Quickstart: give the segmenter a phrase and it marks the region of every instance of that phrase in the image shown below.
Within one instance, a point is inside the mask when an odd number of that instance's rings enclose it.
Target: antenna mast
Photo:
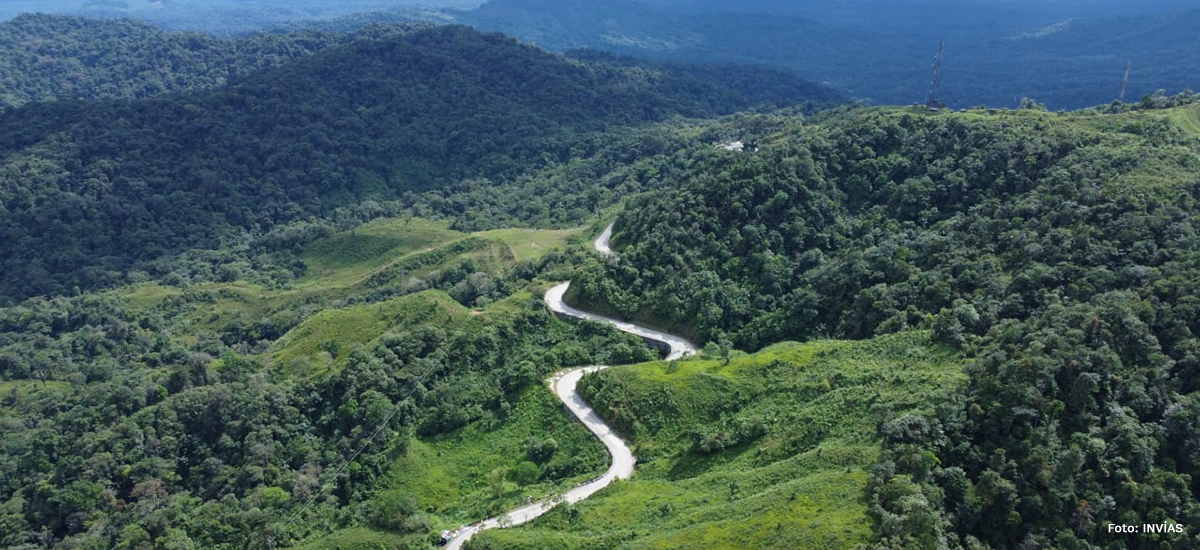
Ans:
[[[1131,72],[1132,62],[1130,59],[1127,64],[1121,89],[1119,97],[1120,101],[1124,102],[1126,96],[1127,86],[1129,82],[1130,74]]]
[[[946,106],[940,99],[940,89],[941,75],[944,51],[944,39],[939,42],[938,50],[934,59],[933,68],[933,78],[925,106],[928,110],[935,111]]]

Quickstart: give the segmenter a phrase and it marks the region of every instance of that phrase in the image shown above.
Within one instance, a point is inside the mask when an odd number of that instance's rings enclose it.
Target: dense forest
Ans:
[[[965,395],[931,415],[900,418],[882,427],[887,456],[874,472],[870,498],[881,548],[1154,548],[1190,548],[1195,535],[1131,539],[1107,533],[1106,524],[1197,522],[1194,405],[1199,318],[1192,304],[1198,273],[1195,204],[1200,195],[1196,113],[1143,111],[1135,115],[1058,115],[1033,110],[995,116],[981,111],[945,118],[893,109],[834,118],[820,126],[781,126],[760,136],[755,154],[703,150],[692,156],[691,173],[674,192],[636,199],[617,219],[618,259],[594,264],[579,277],[578,299],[616,312],[690,330],[700,338],[752,349],[784,339],[863,338],[915,328],[932,328],[935,338],[973,356]]]
[[[590,480],[605,469],[604,447],[568,416],[542,382],[562,367],[650,362],[656,355],[643,341],[603,325],[562,321],[538,299],[554,283],[571,280],[568,300],[584,308],[680,332],[704,348],[697,358],[608,369],[582,379],[581,393],[636,450],[638,474],[577,505],[561,506],[530,526],[485,534],[470,543],[475,549],[797,547],[813,550],[1186,550],[1200,546],[1200,498],[1200,95],[1151,93],[1067,114],[1026,97],[1018,110],[847,106],[841,93],[774,69],[650,62],[592,50],[557,53],[458,25],[375,24],[370,15],[324,21],[324,28],[231,38],[169,33],[138,23],[24,15],[0,29],[0,547],[144,550],[430,548],[450,529]],[[529,26],[551,39],[596,20],[617,51],[677,51],[697,28],[740,28],[747,39],[723,45],[746,54],[775,35],[762,31],[763,14],[712,15],[699,8],[668,26],[607,8],[526,18],[536,0],[503,0],[473,11]],[[1163,46],[1184,66],[1196,59],[1186,41],[1169,44],[1188,17],[1146,16],[1121,35]],[[1006,49],[1037,52],[1034,43],[1067,46],[1112,27],[1096,18],[1004,43]],[[1183,531],[1138,536],[1109,532],[1110,524],[1183,525]],[[589,252],[587,242],[615,220],[614,256]],[[835,46],[821,24],[806,20],[805,40]],[[629,23],[667,35],[629,34]],[[796,21],[775,13],[772,29]]]
[[[361,13],[395,9],[399,6],[409,6],[412,11],[419,13],[432,8],[471,8],[479,5],[482,0],[344,0],[334,3],[322,0],[158,0],[5,0],[0,6],[0,21],[30,13],[53,13],[101,19],[134,19],[147,22],[165,30],[202,32],[215,36],[234,37],[304,22],[318,23]]]
[[[495,35],[486,35],[461,27],[444,27],[403,35],[360,40],[259,74],[214,92],[141,101],[59,102],[36,104],[0,113],[0,233],[11,246],[3,248],[0,296],[20,297],[116,283],[130,267],[190,248],[214,248],[289,221],[325,214],[366,199],[386,200],[475,178],[500,182],[578,156],[592,134],[679,117],[718,115],[757,105],[837,100],[835,92],[775,72],[779,83],[764,89],[754,70],[732,71],[716,82],[703,80],[704,70],[673,66],[657,67],[593,56],[589,63],[553,54]]]
[[[600,326],[563,324],[529,298],[474,316],[454,300],[477,304],[477,297],[514,293],[539,274],[579,260],[556,253],[491,270],[468,256],[431,255],[407,268],[428,282],[400,293],[386,292],[381,274],[350,296],[326,286],[343,298],[276,294],[283,305],[258,317],[216,314],[200,328],[191,323],[196,312],[222,311],[237,286],[185,290],[148,302],[126,293],[90,294],[75,298],[34,299],[0,311],[0,421],[5,428],[0,450],[0,544],[7,548],[61,547],[95,549],[275,548],[350,523],[427,539],[430,519],[404,495],[393,498],[377,494],[392,461],[417,437],[432,437],[476,423],[492,426],[506,422],[526,390],[560,367],[597,362],[647,360],[652,354],[637,339]],[[603,458],[569,447],[555,454],[558,443],[539,441],[531,479],[552,482],[592,472]],[[354,345],[349,338],[323,338],[324,330],[366,330],[358,315],[380,316],[382,334]],[[304,371],[322,356],[336,358],[333,369],[319,374]],[[351,233],[315,248],[336,246],[338,258],[357,236]]]
[[[168,33],[148,24],[130,20],[102,20],[50,15],[23,15],[0,24],[0,108],[19,106],[30,102],[59,99],[144,98],[174,92],[192,92],[215,89],[248,74],[304,57],[334,46],[347,44],[357,39],[405,33],[424,26],[405,27],[401,25],[379,26],[359,29],[352,33],[299,32],[287,34],[263,34],[241,39],[221,39],[198,33]]]
[[[204,0],[177,3],[106,1],[53,1],[9,8],[18,11],[47,11],[96,17],[141,19],[166,30],[198,31],[221,37],[241,37],[306,28],[350,33],[373,23],[456,23],[498,32],[557,51],[591,48],[651,59],[691,63],[764,65],[795,72],[803,78],[829,84],[874,104],[904,105],[925,99],[930,80],[930,60],[940,39],[947,43],[942,97],[956,108],[982,105],[1016,108],[1023,97],[1034,97],[1056,109],[1078,109],[1109,102],[1118,96],[1126,61],[1134,62],[1128,90],[1134,98],[1163,89],[1172,94],[1200,86],[1193,75],[1200,74],[1200,44],[1193,29],[1200,25],[1200,11],[1189,0],[1160,0],[1137,2],[1056,0],[1051,2],[1011,1],[958,2],[927,0],[918,5],[898,0],[856,0],[832,2],[755,2],[588,0],[395,1],[307,2]]]

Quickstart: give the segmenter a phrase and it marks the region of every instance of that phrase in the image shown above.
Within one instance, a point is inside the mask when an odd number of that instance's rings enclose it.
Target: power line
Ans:
[[[336,480],[365,450],[391,422],[403,407],[405,402],[416,390],[419,386],[425,382],[425,377],[421,377],[412,387],[396,404],[388,415],[360,445],[350,457],[345,460],[332,476],[332,480]],[[326,484],[322,484],[319,490],[310,497],[301,508],[296,510],[283,522],[283,526],[290,526],[321,496],[326,492]],[[268,536],[268,548],[274,548],[273,536]]]

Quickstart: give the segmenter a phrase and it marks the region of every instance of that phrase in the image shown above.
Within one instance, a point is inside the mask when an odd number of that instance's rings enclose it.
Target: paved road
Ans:
[[[475,534],[484,530],[523,524],[539,517],[561,502],[575,503],[583,500],[612,483],[615,479],[627,479],[632,476],[636,460],[628,446],[581,397],[577,391],[577,384],[585,374],[609,368],[608,366],[589,366],[561,372],[547,380],[551,389],[574,415],[605,445],[612,459],[609,469],[604,475],[567,491],[559,500],[536,502],[508,512],[503,516],[488,519],[472,527],[465,527],[446,547],[450,550],[458,550]],[[576,309],[566,304],[562,298],[571,283],[566,282],[552,288],[545,294],[545,301],[551,310],[571,317],[610,324],[623,331],[668,344],[671,348],[666,360],[676,360],[696,353],[696,347],[683,338],[630,323]],[[613,227],[611,223],[593,243],[596,250],[605,256],[614,254],[609,245]]]
[[[596,250],[603,255],[610,256],[614,254],[614,252],[610,246],[610,240],[613,232],[614,224],[610,223],[603,231],[593,243]]]

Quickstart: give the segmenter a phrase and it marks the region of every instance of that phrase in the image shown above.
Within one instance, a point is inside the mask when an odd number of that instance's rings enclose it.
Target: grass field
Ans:
[[[405,539],[397,535],[366,529],[357,528],[342,530],[321,539],[302,545],[293,547],[297,550],[393,550],[397,548],[405,548]]]
[[[623,367],[596,374],[593,401],[616,425],[625,427],[640,465],[632,481],[617,484],[575,507],[558,509],[530,526],[482,534],[469,547],[494,549],[599,548],[656,549],[774,548],[843,550],[865,541],[870,533],[861,499],[870,467],[880,451],[875,428],[887,410],[894,414],[924,409],[964,380],[956,356],[930,343],[926,332],[881,337],[867,342],[831,341],[773,346],[755,354],[736,358],[727,366],[713,359]]]
[[[503,421],[490,422],[480,421],[449,434],[428,438],[415,438],[408,446],[407,451],[393,462],[389,475],[376,495],[365,504],[365,509],[375,512],[402,506],[413,507],[428,518],[431,528],[429,533],[417,533],[402,537],[368,529],[347,529],[299,547],[308,550],[374,548],[377,541],[394,544],[385,548],[426,548],[430,533],[453,528],[499,514],[522,504],[526,496],[541,497],[576,485],[603,472],[608,467],[608,456],[602,445],[579,423],[573,420],[547,388],[539,386],[526,390],[514,405],[512,414]],[[555,439],[558,449],[539,466],[543,472],[558,468],[568,474],[523,485],[506,473],[498,497],[490,481],[495,472],[514,472],[527,460],[525,443],[530,437]]]
[[[1195,104],[1190,106],[1173,109],[1169,111],[1168,119],[1179,127],[1187,134],[1196,137],[1200,137],[1200,104]]]
[[[396,259],[415,252],[427,251],[437,246],[464,237],[462,233],[448,229],[448,222],[411,218],[388,218],[373,221],[352,231],[337,234],[319,240],[307,246],[299,256],[306,265],[309,272],[297,283],[309,286],[347,286],[361,279],[368,273]]]
[[[407,454],[394,462],[387,486],[377,500],[388,499],[390,492],[415,498],[418,509],[429,512],[435,525],[450,528],[489,517],[521,504],[526,496],[539,497],[571,487],[603,472],[608,467],[608,456],[602,445],[579,423],[574,420],[547,388],[539,386],[526,391],[515,405],[509,418],[494,425],[478,422],[449,434],[413,441]],[[557,443],[557,450],[543,465],[544,470],[563,468],[572,474],[552,481],[542,480],[523,486],[512,479],[506,479],[501,496],[497,497],[489,483],[489,475],[498,469],[513,471],[523,462],[527,461],[525,442],[530,437],[553,438]]]
[[[32,380],[15,380],[11,381],[0,381],[0,419],[12,412],[20,413],[27,412],[30,408],[39,406],[71,392],[73,387],[70,383],[61,381],[49,381],[43,382]]]
[[[374,221],[356,229],[317,240],[304,248],[298,257],[307,267],[305,275],[286,288],[269,288],[251,282],[203,283],[182,288],[151,284],[134,285],[116,292],[135,309],[159,309],[173,319],[173,333],[182,340],[194,341],[198,335],[238,322],[251,323],[270,316],[301,317],[304,322],[293,330],[297,331],[271,346],[266,358],[275,364],[302,365],[301,370],[320,371],[339,360],[356,345],[368,343],[381,334],[389,323],[421,321],[405,311],[405,301],[379,300],[371,296],[407,294],[406,286],[466,262],[485,272],[500,275],[518,262],[537,259],[552,250],[562,249],[584,229],[560,230],[504,229],[470,234],[449,229],[447,222],[413,218],[389,218]],[[447,313],[465,313],[465,309],[453,307],[453,300],[441,293],[438,306]],[[371,306],[345,305],[366,300]]]
[[[454,325],[468,316],[468,310],[441,291],[426,291],[382,302],[323,311],[311,316],[275,343],[271,358],[273,363],[293,372],[304,373],[323,372],[333,367],[357,347],[364,347],[387,332],[403,327],[414,327],[423,323],[445,327]]]

